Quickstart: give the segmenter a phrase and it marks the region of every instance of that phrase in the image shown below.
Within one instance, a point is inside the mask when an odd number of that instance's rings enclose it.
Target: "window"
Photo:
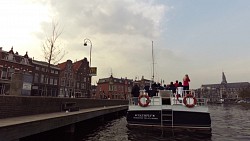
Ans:
[[[66,83],[66,86],[69,87],[70,85],[70,81],[69,79]]]
[[[34,83],[38,83],[39,75],[38,73],[35,73],[34,79]]]
[[[7,74],[8,76],[7,75],[8,79],[11,79],[12,75],[15,71],[14,68],[8,68],[7,70],[8,72]]]
[[[63,77],[61,80],[61,86],[65,86],[65,79]]]
[[[7,68],[3,68],[1,74],[1,78],[3,79],[7,79]]]
[[[40,83],[44,83],[44,76],[45,75],[41,74]]]
[[[35,69],[38,70],[40,69],[39,66],[36,66]]]
[[[7,60],[13,61],[14,59],[14,58],[13,54],[9,54],[7,58]]]
[[[86,88],[84,83],[82,83],[81,86],[82,89],[85,89]]]
[[[58,74],[58,72],[59,71],[55,70],[55,74]]]
[[[43,73],[45,70],[45,68],[42,68]]]
[[[52,85],[53,85],[53,78],[50,78],[50,80],[49,84]]]
[[[78,89],[80,85],[79,86],[79,82],[78,81],[76,85],[77,89]]]
[[[69,78],[73,78],[73,74],[71,73],[69,73]]]
[[[113,85],[109,85],[109,91],[113,91]]]
[[[58,79],[54,79],[54,85],[58,85]]]
[[[24,58],[24,64],[29,64],[28,58]]]
[[[51,73],[54,73],[54,70],[51,69]]]
[[[86,82],[86,78],[85,76],[83,81]]]
[[[44,83],[47,84],[49,83],[48,77],[44,77]]]

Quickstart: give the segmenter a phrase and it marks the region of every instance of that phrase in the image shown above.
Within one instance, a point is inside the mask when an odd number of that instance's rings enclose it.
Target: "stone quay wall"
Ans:
[[[21,96],[0,96],[0,119],[14,117],[32,115],[50,113],[57,112],[61,112],[62,108],[62,104],[66,102],[75,102],[77,106],[81,109],[93,108],[98,107],[109,106],[124,105],[128,105],[128,100],[118,100],[98,99],[94,99],[74,98],[63,98],[51,97]]]

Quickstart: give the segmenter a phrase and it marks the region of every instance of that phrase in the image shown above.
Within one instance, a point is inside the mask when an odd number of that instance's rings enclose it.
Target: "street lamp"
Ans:
[[[85,38],[84,41],[84,46],[87,46],[87,42],[91,43],[90,44],[90,68],[91,66],[91,55],[92,47],[92,43],[90,39]]]
[[[91,43],[90,44],[90,63],[89,67],[91,67],[91,55],[92,47],[92,43],[90,39],[86,38],[84,40],[84,46],[87,46],[87,42]],[[91,98],[91,90],[92,92],[91,87],[91,80],[92,82],[91,78],[92,78],[90,75],[90,82],[89,95]]]

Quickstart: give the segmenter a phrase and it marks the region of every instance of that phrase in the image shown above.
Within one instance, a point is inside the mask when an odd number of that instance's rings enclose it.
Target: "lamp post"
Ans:
[[[92,47],[92,43],[90,39],[86,38],[84,40],[84,46],[87,46],[87,42],[91,43],[90,44],[90,68],[91,66],[91,55]]]
[[[88,45],[87,42],[91,43],[90,44],[90,63],[89,67],[91,67],[91,55],[92,47],[92,43],[90,39],[86,38],[84,40],[84,46],[86,46]],[[90,82],[89,95],[91,98],[91,90],[92,92],[91,87],[91,83],[92,79],[91,81],[92,76],[90,76]]]

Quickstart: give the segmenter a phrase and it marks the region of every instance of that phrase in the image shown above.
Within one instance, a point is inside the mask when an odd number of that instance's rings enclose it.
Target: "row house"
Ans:
[[[0,94],[8,95],[10,92],[14,93],[25,92],[25,95],[40,96],[50,96],[73,97],[83,97],[87,98],[91,97],[91,79],[89,63],[87,59],[85,58],[79,61],[72,63],[72,61],[68,60],[65,62],[57,65],[53,65],[46,62],[41,61],[33,60],[29,57],[27,51],[24,56],[18,54],[18,52],[14,53],[13,46],[10,51],[3,51],[1,46],[0,49]],[[27,90],[29,90],[29,94],[27,94]],[[21,80],[17,80],[18,77]],[[14,80],[11,78],[15,77]]]
[[[2,50],[2,47],[0,47],[0,94],[6,95],[10,94],[10,88],[12,76],[15,73],[27,74],[31,74],[33,69],[32,63],[32,59],[30,58],[29,57],[27,51],[25,55],[19,55],[19,53],[17,52],[14,53],[13,48],[13,46],[10,51],[6,51]]]
[[[60,68],[57,66],[42,61],[32,60],[33,70],[33,74],[32,72],[33,78],[33,83],[31,93],[31,95],[36,96],[51,96],[55,97],[58,96],[59,77],[60,72]]]
[[[75,93],[77,97],[81,97],[90,98],[91,96],[91,77],[90,72],[89,61],[88,63],[87,58],[85,58],[81,60],[75,62],[73,68],[74,68],[75,80]]]
[[[60,76],[59,85],[59,97],[73,97],[74,95],[74,78],[73,74],[74,74],[73,68],[73,64],[71,60],[66,60],[68,61],[58,64],[58,66],[60,69],[61,70],[60,74],[59,78]]]
[[[112,75],[108,78],[99,79],[99,82],[98,80],[95,96],[95,98],[106,99],[128,99],[129,95],[130,96],[133,84],[133,80],[127,79],[128,78],[124,78],[118,79],[120,78],[114,78]]]
[[[88,61],[85,57],[84,59],[74,62],[74,63],[70,60],[68,60],[65,62],[58,64],[58,68],[59,67],[61,71],[60,76],[60,80],[59,84],[60,90],[59,95],[62,97],[82,97],[89,98],[91,94],[90,95],[91,85],[91,77],[89,74],[89,70],[90,70]]]

